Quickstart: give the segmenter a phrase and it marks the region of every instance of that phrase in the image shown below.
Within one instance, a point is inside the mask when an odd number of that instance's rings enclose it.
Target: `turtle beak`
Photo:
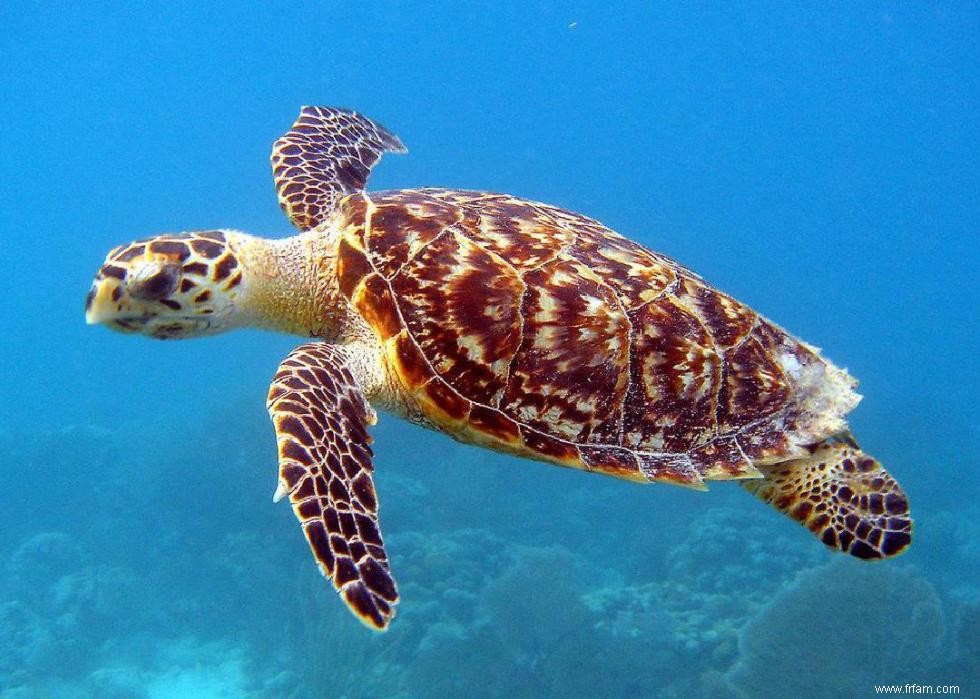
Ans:
[[[113,294],[120,284],[114,278],[95,281],[86,298],[85,309],[86,323],[90,325],[99,324],[115,319],[118,314],[117,306],[113,298]]]

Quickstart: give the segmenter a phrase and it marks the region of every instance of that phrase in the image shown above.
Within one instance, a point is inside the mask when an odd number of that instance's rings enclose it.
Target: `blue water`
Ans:
[[[874,684],[958,685],[962,696],[980,696],[980,412],[978,264],[980,260],[980,7],[974,2],[710,5],[641,3],[281,3],[264,10],[178,1],[96,10],[69,3],[5,4],[0,11],[0,286],[4,326],[0,372],[0,694],[6,697],[596,697],[875,696]],[[579,210],[674,258],[811,342],[860,378],[864,401],[850,419],[855,432],[901,481],[911,498],[917,528],[912,550],[894,561],[869,566],[825,551],[808,533],[728,484],[700,493],[662,486],[644,487],[482,452],[384,416],[374,431],[382,523],[403,599],[391,632],[376,636],[357,623],[318,574],[287,504],[270,502],[276,479],[274,437],[263,407],[268,380],[297,339],[245,330],[207,340],[162,343],[84,326],[82,304],[92,276],[110,246],[161,231],[231,227],[273,237],[292,234],[277,205],[267,162],[270,143],[289,126],[301,104],[343,104],[376,118],[400,135],[412,152],[385,159],[371,180],[372,189],[434,185],[506,191]]]

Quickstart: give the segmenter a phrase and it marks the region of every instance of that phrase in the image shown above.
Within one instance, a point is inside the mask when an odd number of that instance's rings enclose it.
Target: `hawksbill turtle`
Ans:
[[[399,598],[380,531],[368,427],[376,423],[376,407],[472,445],[639,482],[667,482],[704,490],[706,480],[737,479],[747,490],[806,527],[828,546],[866,560],[894,556],[910,545],[912,525],[906,496],[894,479],[849,434],[844,416],[859,402],[854,379],[805,343],[679,264],[578,213],[508,195],[435,188],[365,192],[366,178],[385,152],[406,152],[400,138],[361,114],[337,108],[303,107],[295,124],[273,146],[271,161],[280,204],[300,234],[284,239],[264,239],[230,229],[159,235],[110,250],[85,301],[87,322],[162,339],[203,336],[249,325],[311,338],[284,358],[272,380],[267,402],[277,436],[279,475],[274,500],[288,497],[319,567],[360,620],[373,629],[387,629]]]

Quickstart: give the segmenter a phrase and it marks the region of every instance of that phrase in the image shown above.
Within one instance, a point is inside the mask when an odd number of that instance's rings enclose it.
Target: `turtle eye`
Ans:
[[[177,285],[179,274],[179,267],[174,264],[166,264],[139,271],[130,282],[130,292],[136,298],[148,301],[158,301],[166,298],[174,291]]]

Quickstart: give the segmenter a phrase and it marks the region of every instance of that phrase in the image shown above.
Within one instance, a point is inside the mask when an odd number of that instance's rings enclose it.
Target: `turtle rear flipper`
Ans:
[[[903,552],[911,542],[912,523],[907,496],[894,478],[873,458],[862,451],[855,443],[831,439],[817,445],[807,457],[761,467],[765,478],[739,481],[743,487],[805,526],[828,546],[863,559],[887,558]]]

